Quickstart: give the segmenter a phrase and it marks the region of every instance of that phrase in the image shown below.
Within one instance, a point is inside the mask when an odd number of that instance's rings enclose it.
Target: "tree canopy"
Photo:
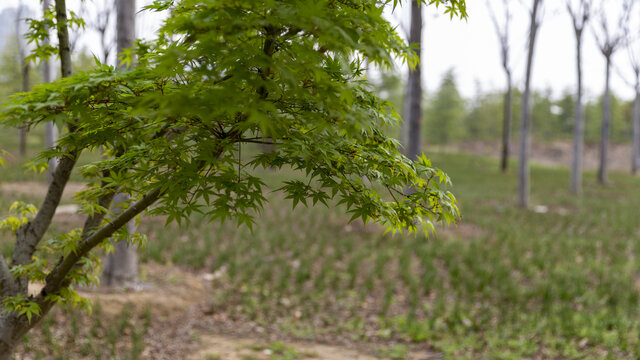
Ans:
[[[40,208],[16,203],[17,216],[3,219],[2,226],[19,234],[35,230],[24,245],[19,238],[11,268],[19,287],[9,278],[0,276],[4,307],[18,311],[18,316],[39,317],[55,302],[75,299],[68,287],[74,282],[87,283],[95,279],[89,271],[97,260],[89,253],[95,246],[112,247],[106,239],[143,211],[167,215],[169,221],[187,221],[193,212],[205,213],[212,219],[231,219],[251,227],[254,214],[263,206],[265,185],[252,169],[289,167],[306,173],[308,179],[283,182],[279,188],[295,204],[326,203],[332,199],[346,205],[353,218],[381,223],[394,231],[434,230],[434,222],[455,220],[459,213],[455,198],[446,188],[448,177],[423,155],[416,163],[399,154],[397,141],[384,135],[384,130],[400,120],[387,104],[367,89],[363,74],[365,59],[383,67],[391,67],[397,57],[415,63],[409,47],[382,16],[384,1],[183,0],[177,1],[158,0],[146,8],[150,11],[171,11],[153,42],[141,42],[120,60],[137,65],[129,70],[102,65],[94,71],[81,72],[14,97],[0,114],[2,124],[35,126],[52,120],[64,131],[56,147],[41,154],[33,166],[43,169],[51,156],[61,159],[49,192]],[[82,167],[81,172],[91,186],[75,196],[87,218],[85,226],[64,236],[40,242],[51,216],[42,215],[58,205],[57,187],[65,185],[80,153],[102,146],[111,156]],[[275,150],[246,159],[240,156],[243,143],[275,143]],[[109,205],[116,190],[133,196],[126,210],[116,215],[109,213]],[[440,1],[446,12],[466,16],[464,1]],[[37,296],[27,297],[25,279],[44,281],[45,286]],[[49,264],[39,256],[40,252],[53,254],[59,261]],[[407,185],[413,189],[411,195],[403,194]]]

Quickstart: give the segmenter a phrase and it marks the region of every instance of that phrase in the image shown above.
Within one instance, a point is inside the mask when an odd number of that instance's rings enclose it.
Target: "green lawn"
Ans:
[[[640,263],[635,259],[640,253],[640,179],[622,174],[611,174],[611,186],[596,186],[595,174],[585,173],[585,193],[578,199],[568,193],[569,173],[566,169],[536,167],[532,168],[532,204],[547,206],[547,212],[526,211],[515,208],[516,178],[514,170],[505,175],[498,172],[497,160],[462,154],[431,154],[435,164],[448,172],[454,183],[452,190],[459,200],[463,216],[460,226],[429,237],[384,234],[381,228],[348,222],[341,207],[295,208],[277,193],[267,194],[271,202],[259,216],[253,233],[232,224],[210,223],[195,215],[189,228],[164,227],[164,220],[144,220],[141,230],[149,235],[149,244],[141,253],[142,260],[204,268],[216,274],[215,292],[211,294],[211,309],[232,313],[238,317],[271,326],[301,338],[346,337],[362,341],[426,344],[446,354],[446,359],[520,359],[524,358],[611,359],[635,359],[640,357]],[[16,164],[0,175],[0,181],[17,181],[24,175]],[[266,171],[270,183],[289,175]],[[6,240],[1,246],[5,254],[8,248]],[[6,208],[9,194],[0,203]]]

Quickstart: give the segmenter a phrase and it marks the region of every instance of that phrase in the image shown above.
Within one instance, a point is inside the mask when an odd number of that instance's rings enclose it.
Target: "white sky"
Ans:
[[[465,97],[470,97],[477,93],[478,85],[483,91],[504,89],[506,80],[501,65],[499,42],[485,1],[471,0],[466,2],[469,17],[467,21],[456,19],[450,20],[449,16],[437,15],[442,12],[430,5],[423,16],[424,25],[423,40],[423,81],[429,91],[436,90],[444,73],[453,67],[459,89]],[[555,96],[560,96],[565,90],[574,92],[576,79],[576,63],[575,38],[570,17],[567,13],[564,0],[546,0],[544,15],[536,44],[532,81],[533,87],[539,90],[551,88]],[[517,86],[523,87],[526,62],[526,52],[529,23],[527,7],[531,1],[519,1],[509,0],[513,14],[511,41],[513,76]],[[593,34],[595,29],[585,29],[583,43],[583,81],[587,97],[597,96],[604,91],[605,65],[603,57],[597,48]],[[633,89],[618,75],[632,76],[629,66],[627,49],[620,49],[614,57],[614,62],[619,70],[612,72],[612,87],[615,93],[628,99],[634,96]],[[390,18],[394,21],[401,20],[408,29],[408,1],[403,9],[398,9]],[[614,19],[617,0],[600,0],[607,3],[607,16]],[[502,14],[500,7],[502,0],[490,0],[498,14]],[[634,15],[640,15],[640,8],[636,6]],[[597,25],[594,20],[590,25]]]
[[[461,93],[466,97],[473,97],[479,88],[483,91],[504,89],[505,78],[502,70],[498,42],[485,1],[471,0],[467,2],[469,17],[467,21],[456,19],[450,20],[448,16],[438,15],[441,11],[432,6],[425,9],[423,42],[423,82],[429,92],[436,90],[443,75],[448,69],[454,69]],[[536,45],[532,85],[539,90],[551,88],[556,97],[565,91],[573,91],[575,82],[575,40],[570,19],[565,9],[563,0],[548,0]],[[511,1],[514,14],[511,41],[514,80],[517,86],[522,86],[524,77],[528,25],[527,11],[523,1]],[[584,82],[587,96],[596,96],[604,90],[604,60],[596,46],[592,29],[585,31],[584,48]],[[633,89],[621,79],[619,73],[630,75],[627,50],[622,48],[613,59],[620,71],[612,73],[612,87],[615,92],[627,99],[633,98]],[[138,15],[137,31],[140,37],[149,38],[160,21],[157,15],[153,17],[145,12]],[[98,36],[87,29],[79,42],[97,54],[101,53]],[[389,11],[391,22],[402,21],[408,29],[408,1],[404,1],[405,8],[398,8],[393,14]],[[0,9],[17,6],[20,0],[0,0]],[[21,0],[34,8],[40,8],[39,0]],[[80,1],[69,0],[69,8],[74,9]],[[601,0],[606,2],[610,10],[617,0]],[[490,0],[499,12],[500,0]],[[138,0],[138,4],[147,3],[151,0]],[[87,1],[87,7],[92,8],[92,1]],[[640,7],[634,9],[640,16]]]

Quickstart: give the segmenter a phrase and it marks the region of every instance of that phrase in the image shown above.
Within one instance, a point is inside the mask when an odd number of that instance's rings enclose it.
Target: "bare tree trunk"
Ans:
[[[114,245],[114,252],[108,255],[104,265],[101,283],[106,286],[127,287],[134,287],[138,281],[138,272],[137,270],[138,260],[135,246],[128,246],[126,242],[120,241]],[[135,0],[116,0],[116,14],[117,28],[116,32],[117,54],[121,55],[124,50],[133,46],[135,39]],[[122,205],[130,200],[127,194],[120,193],[115,196],[113,200],[113,209],[116,214],[121,212]],[[127,222],[127,231],[130,235],[134,234],[136,230],[136,226],[134,221]]]
[[[582,159],[584,139],[584,125],[583,106],[582,61],[582,29],[576,30],[576,58],[577,80],[575,118],[574,130],[573,147],[572,172],[571,177],[571,192],[577,195],[581,193],[582,189]]]
[[[531,112],[531,78],[536,37],[539,26],[538,11],[542,0],[533,0],[533,7],[531,11],[531,20],[529,35],[528,53],[525,82],[525,87],[523,96],[522,113],[522,120],[520,142],[519,182],[518,183],[518,202],[519,206],[525,208],[529,206],[530,188],[530,171],[529,166],[530,144]]]
[[[23,37],[21,24],[23,20],[22,17],[24,6],[22,2],[20,2],[16,14],[16,21],[15,26],[17,45],[18,46],[19,60],[21,71],[21,76],[22,84],[21,89],[24,93],[29,90],[29,79],[30,65],[25,61],[26,55],[26,46]],[[25,126],[21,126],[19,130],[19,155],[23,157],[26,155],[27,130]]]
[[[408,102],[408,111],[404,120],[408,122],[408,143],[406,155],[409,159],[416,160],[420,153],[421,147],[422,97],[421,72],[421,66],[420,62],[421,56],[421,44],[422,22],[421,5],[419,0],[413,0],[411,10],[411,21],[409,39],[409,43],[417,48],[413,49],[418,59],[417,67],[410,69],[407,87],[409,99]]]
[[[102,275],[101,284],[105,286],[130,287],[134,287],[138,279],[138,260],[135,246],[128,246],[125,241],[120,241],[114,244],[114,249],[113,253],[109,254],[105,260]],[[120,193],[114,196],[112,210],[115,216],[119,215],[122,211],[122,206],[130,199],[127,194]],[[136,225],[133,219],[126,224],[127,231],[129,235],[134,234],[136,230]]]
[[[25,61],[24,50],[21,50],[21,65],[22,87],[22,91],[25,92],[29,91],[30,86],[29,81],[30,65]],[[27,129],[25,126],[21,126],[20,131],[19,148],[19,152],[21,156],[25,156],[27,149]]]
[[[512,117],[512,76],[510,64],[510,25],[512,17],[510,7],[509,0],[503,0],[503,5],[504,15],[500,18],[494,13],[491,1],[487,0],[486,4],[489,10],[500,45],[500,50],[503,69],[505,73],[507,84],[504,100],[503,128],[502,139],[502,143],[500,167],[503,173],[507,171],[510,152],[510,145]]]
[[[409,137],[409,125],[410,127],[409,117],[412,100],[411,69],[409,71],[406,84],[405,85],[405,92],[403,102],[403,108],[402,117],[403,121],[401,125],[400,139],[399,140],[402,147],[402,153],[408,157]]]
[[[640,84],[636,82],[636,93],[633,105],[633,126],[632,153],[631,157],[632,165],[632,174],[636,175],[640,166]]]
[[[502,141],[501,164],[501,170],[503,173],[507,171],[510,151],[510,140],[512,117],[512,86],[511,73],[507,69],[506,73],[507,77],[507,89],[505,94],[504,105],[504,111],[503,128]]]
[[[45,125],[45,146],[48,148],[54,147],[58,137],[58,132],[57,128],[53,122],[47,122]],[[43,70],[43,80],[46,84],[52,81],[50,62],[46,60],[42,62]],[[57,166],[57,158],[49,159],[48,183],[51,183],[53,175]],[[50,0],[43,0],[42,4],[43,8],[43,12],[50,7]],[[50,44],[50,40],[48,36],[44,40],[44,45],[47,46]]]
[[[607,169],[608,147],[608,143],[610,130],[611,114],[610,78],[611,64],[611,55],[606,56],[606,68],[605,89],[603,101],[603,118],[601,132],[600,164],[598,175],[598,180],[600,184],[607,184]]]

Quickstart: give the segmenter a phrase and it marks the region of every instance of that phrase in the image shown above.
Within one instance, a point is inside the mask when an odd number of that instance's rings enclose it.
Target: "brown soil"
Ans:
[[[0,183],[0,191],[12,198],[18,195],[26,195],[40,199],[44,198],[48,189],[44,183],[35,181],[24,181],[26,182],[4,183]],[[85,184],[76,182],[69,182],[66,186],[63,195],[63,201],[70,201],[75,193],[85,189]]]
[[[570,167],[572,159],[572,143],[569,141],[540,142],[533,142],[531,150],[531,158],[533,162],[544,165],[551,166],[561,166]],[[499,157],[501,146],[500,142],[478,141],[469,141],[443,148],[443,150],[467,152],[480,155],[495,157]],[[608,151],[608,170],[629,171],[631,164],[631,144],[618,144],[610,143]],[[585,170],[594,170],[598,168],[599,164],[599,145],[595,144],[585,145],[583,159],[583,166]],[[511,148],[512,158],[516,158],[519,150],[517,143],[512,143]]]
[[[121,291],[114,289],[104,289],[79,291],[80,295],[99,303],[105,319],[115,318],[128,306],[138,309],[149,309],[152,320],[151,328],[145,339],[145,347],[142,353],[142,359],[233,360],[243,360],[247,359],[264,360],[274,359],[273,352],[268,345],[278,341],[301,356],[297,359],[340,360],[374,360],[382,344],[360,343],[350,343],[346,345],[339,341],[324,343],[319,343],[297,340],[288,335],[265,330],[251,322],[229,318],[226,314],[212,312],[209,305],[214,292],[211,286],[212,273],[196,272],[179,267],[154,264],[143,264],[140,272],[145,283],[140,291]],[[439,354],[423,351],[410,352],[408,360],[426,360],[439,358]]]

